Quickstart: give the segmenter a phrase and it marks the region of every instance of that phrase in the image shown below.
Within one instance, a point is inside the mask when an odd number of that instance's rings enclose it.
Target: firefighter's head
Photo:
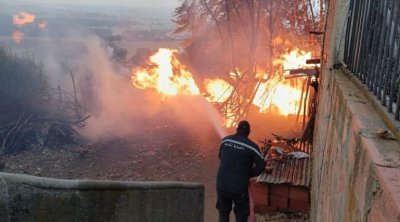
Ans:
[[[240,121],[237,127],[236,132],[239,134],[247,137],[250,133],[250,125],[247,121],[243,120],[244,121]]]

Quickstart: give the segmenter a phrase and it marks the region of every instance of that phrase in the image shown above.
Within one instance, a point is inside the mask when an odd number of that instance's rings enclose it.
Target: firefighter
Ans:
[[[250,124],[246,121],[241,121],[236,128],[236,134],[227,136],[222,139],[219,152],[220,165],[217,174],[216,184],[217,194],[217,204],[216,206],[219,212],[219,222],[229,222],[230,213],[232,209],[232,205],[235,205],[233,210],[236,218],[236,222],[247,222],[250,213],[249,200],[248,186],[250,178],[257,176],[262,173],[265,167],[265,163],[260,152],[258,145],[251,141],[248,137],[250,133]]]

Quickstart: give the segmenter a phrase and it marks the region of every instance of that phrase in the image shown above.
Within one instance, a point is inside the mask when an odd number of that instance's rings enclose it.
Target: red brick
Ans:
[[[309,202],[302,201],[291,199],[290,202],[290,207],[291,209],[300,211],[305,212],[309,212],[310,210],[310,206]]]
[[[290,189],[290,193],[289,198],[292,200],[296,200],[303,201],[308,203],[309,201],[309,189],[304,187],[300,187],[292,186]]]
[[[289,208],[288,201],[289,199],[286,197],[278,196],[274,195],[270,195],[270,202],[269,207],[273,208],[274,210],[279,209],[285,209]]]
[[[257,214],[269,214],[273,213],[273,212],[275,209],[271,207],[266,206],[268,205],[264,205],[258,204],[260,205],[255,205],[254,208],[254,212]]]
[[[270,187],[270,195],[280,196],[281,197],[285,198],[289,198],[289,195],[290,185],[286,184],[271,184]]]
[[[268,186],[265,184],[258,183],[254,182],[256,183],[251,183],[250,187],[250,191],[253,198],[253,202],[255,205],[259,204],[263,205],[267,205],[268,203],[268,194],[269,194],[268,190]]]

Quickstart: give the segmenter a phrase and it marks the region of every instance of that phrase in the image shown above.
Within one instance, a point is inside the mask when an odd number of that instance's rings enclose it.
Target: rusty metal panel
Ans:
[[[267,167],[271,167],[273,168],[272,172],[268,173],[263,173],[257,177],[257,182],[275,184],[281,184],[286,183],[298,186],[302,186],[309,187],[311,182],[310,165],[311,161],[307,158],[298,159],[294,158],[291,158],[283,161],[277,160],[268,161],[266,165]]]

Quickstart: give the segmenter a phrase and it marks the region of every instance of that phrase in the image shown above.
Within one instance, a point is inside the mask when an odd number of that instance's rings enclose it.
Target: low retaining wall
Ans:
[[[143,222],[147,221],[156,222],[204,222],[204,186],[196,183],[170,182],[134,182],[112,181],[78,180],[67,180],[44,178],[16,174],[0,173],[0,222],[19,221],[23,222],[44,221],[114,221],[127,222],[132,221]]]

